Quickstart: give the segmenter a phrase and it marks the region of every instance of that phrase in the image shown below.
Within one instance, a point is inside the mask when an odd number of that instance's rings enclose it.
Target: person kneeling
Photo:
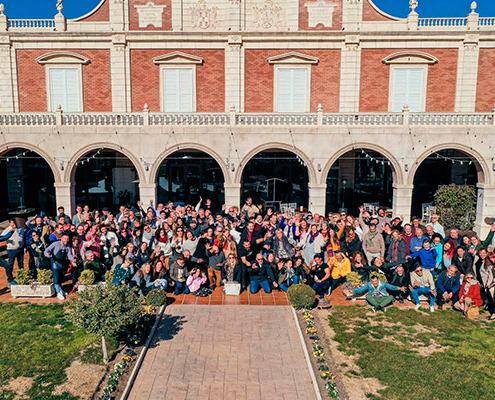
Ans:
[[[348,290],[344,291],[344,294],[349,297],[352,295],[357,295],[368,291],[366,298],[367,302],[372,305],[373,313],[380,310],[385,311],[385,307],[389,305],[394,301],[394,297],[388,293],[388,290],[393,291],[400,291],[405,292],[407,287],[400,287],[392,285],[386,282],[380,280],[377,275],[372,275],[371,281],[366,284],[360,288],[350,291]]]
[[[256,261],[248,268],[248,272],[251,278],[250,289],[252,294],[257,294],[261,287],[267,294],[272,292],[272,288],[270,287],[270,281],[276,289],[278,284],[275,279],[272,269],[264,259],[262,254],[260,253],[256,255]]]
[[[438,309],[442,310],[444,303],[452,302],[452,305],[456,303],[458,299],[459,295],[459,291],[461,287],[461,283],[460,276],[457,272],[457,267],[454,265],[450,265],[448,269],[440,273],[437,282],[437,297]]]
[[[207,279],[205,272],[203,272],[198,268],[193,268],[190,273],[189,277],[187,279],[186,283],[189,290],[193,295],[201,297],[205,297],[211,295],[211,290],[202,286],[206,283]]]

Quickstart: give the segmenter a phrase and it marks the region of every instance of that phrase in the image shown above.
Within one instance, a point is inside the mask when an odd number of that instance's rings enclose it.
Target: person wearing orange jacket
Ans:
[[[330,258],[328,264],[330,268],[332,280],[331,291],[333,291],[340,285],[346,282],[346,277],[351,271],[351,261],[344,255],[340,249],[335,251],[334,252],[334,256]]]

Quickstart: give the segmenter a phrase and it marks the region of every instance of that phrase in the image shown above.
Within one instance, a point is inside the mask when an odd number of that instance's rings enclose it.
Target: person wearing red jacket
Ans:
[[[465,280],[462,284],[459,295],[459,301],[454,304],[455,309],[463,311],[464,315],[472,304],[480,307],[483,303],[480,292],[480,284],[475,278],[473,274],[469,273],[465,276]]]

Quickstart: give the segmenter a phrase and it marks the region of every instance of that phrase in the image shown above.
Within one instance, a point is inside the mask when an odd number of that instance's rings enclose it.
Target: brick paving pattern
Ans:
[[[312,400],[316,397],[302,348],[290,308],[269,306],[263,307],[226,305],[222,306],[198,307],[186,305],[179,305],[166,308],[166,313],[156,332],[155,337],[136,379],[128,400],[163,399],[183,400],[187,399],[218,400]]]

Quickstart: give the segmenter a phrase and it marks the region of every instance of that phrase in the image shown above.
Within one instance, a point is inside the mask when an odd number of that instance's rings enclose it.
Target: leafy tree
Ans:
[[[440,186],[435,195],[436,212],[439,216],[440,222],[446,229],[457,228],[461,230],[471,230],[474,224],[476,213],[476,206],[477,198],[475,188],[471,186],[451,184],[452,185]]]
[[[102,337],[102,349],[104,362],[108,363],[108,354],[105,337],[111,335],[115,335],[121,332],[127,327],[137,324],[143,314],[143,310],[138,295],[127,286],[107,285],[95,285],[82,292],[78,293],[78,298],[73,298],[66,303],[67,319],[74,324],[77,328],[86,330],[89,333],[98,335]]]

